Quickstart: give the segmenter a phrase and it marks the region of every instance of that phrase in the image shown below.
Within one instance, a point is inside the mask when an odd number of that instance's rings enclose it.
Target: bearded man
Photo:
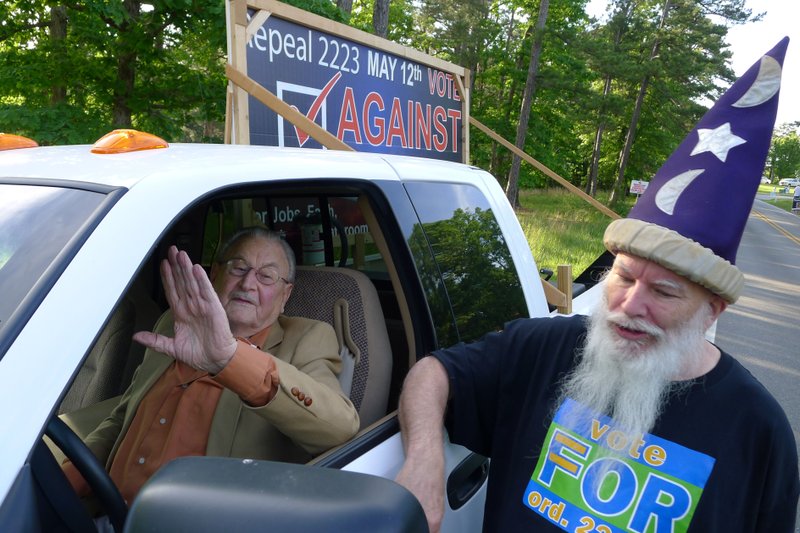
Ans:
[[[610,223],[603,242],[616,257],[604,282],[602,302],[591,316],[520,319],[476,342],[439,350],[415,364],[406,378],[398,409],[407,459],[396,479],[420,500],[432,531],[440,529],[444,508],[443,421],[451,441],[491,458],[484,519],[484,532],[596,531],[793,532],[800,488],[796,443],[785,413],[766,389],[734,358],[706,339],[705,333],[741,292],[745,279],[733,262],[763,169],[775,116],[781,66],[788,39],[784,39],[735,83],[666,162],[627,217]],[[722,196],[713,191],[724,189],[739,193]]]

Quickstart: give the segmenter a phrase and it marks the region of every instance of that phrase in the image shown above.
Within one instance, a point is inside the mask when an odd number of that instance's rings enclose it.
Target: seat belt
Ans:
[[[360,358],[360,350],[353,340],[351,335],[349,319],[349,302],[343,298],[338,300],[334,304],[333,314],[334,322],[334,328],[340,349],[340,355],[342,362],[342,368],[338,377],[343,392],[349,397],[351,393],[354,369]]]

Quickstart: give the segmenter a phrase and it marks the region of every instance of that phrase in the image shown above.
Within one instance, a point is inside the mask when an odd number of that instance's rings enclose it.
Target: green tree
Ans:
[[[609,0],[608,17],[594,22],[585,13],[587,0],[550,2],[544,31],[534,31],[543,0],[393,0],[389,3],[387,38],[470,69],[470,114],[507,139],[514,139],[518,128],[526,132],[519,139],[524,151],[592,194],[599,188],[625,190],[630,178],[648,179],[706,110],[696,102],[715,99],[733,78],[724,41],[727,25],[750,17],[741,0]],[[167,140],[221,141],[225,95],[225,3],[218,0],[6,0],[0,3],[0,130],[29,135],[44,144],[90,142],[114,127],[131,126],[164,136]],[[377,0],[288,0],[292,5],[373,33]],[[511,153],[474,130],[470,138],[471,162],[492,172],[506,187],[513,162]],[[518,188],[544,187],[552,182],[527,164],[519,168]],[[532,50],[539,53],[538,70],[529,82]],[[529,112],[521,114],[526,98],[529,90]],[[774,147],[776,159],[786,139]]]
[[[659,128],[678,139],[668,143],[667,155],[691,127],[672,130],[672,124],[683,125],[687,114],[693,119],[697,108],[692,102],[703,97],[712,98],[720,92],[715,83],[717,79],[730,80],[733,75],[727,65],[728,53],[724,51],[727,28],[723,23],[732,24],[750,21],[751,11],[744,8],[741,0],[659,0],[649,7],[658,9],[658,16],[652,20],[643,42],[639,63],[642,67],[642,76],[634,88],[630,85],[628,89],[634,95],[629,124],[626,129],[609,204],[614,206],[629,181],[626,174],[634,156],[632,152],[634,141],[640,134],[645,106],[659,110],[659,116],[672,117],[666,124],[655,121],[649,122],[651,130]],[[654,132],[658,138],[666,136]],[[639,172],[635,172],[637,178],[643,175]],[[714,22],[721,19],[722,23]]]
[[[0,14],[5,22],[0,28],[0,119],[5,130],[31,135],[44,144],[94,141],[101,134],[118,127],[136,127],[176,140],[202,140],[221,139],[221,124],[224,118],[225,79],[223,70],[225,29],[224,4],[215,0],[155,0],[145,3],[139,0],[29,1],[9,0],[3,3]]]
[[[641,23],[635,0],[618,0],[610,3],[609,8],[612,12],[607,24],[600,26],[592,33],[595,38],[591,43],[592,48],[589,54],[589,61],[593,68],[602,78],[602,85],[597,106],[596,123],[591,143],[592,151],[587,180],[585,188],[588,195],[595,196],[597,189],[604,134],[614,117],[622,115],[623,99],[611,89],[622,80],[629,79],[633,76],[639,77],[639,73],[631,73],[629,54],[630,48],[627,36],[635,26]]]
[[[539,0],[539,7],[537,19],[534,29],[526,80],[523,91],[523,95],[516,133],[515,146],[519,148],[524,148],[528,129],[532,100],[535,96],[540,58],[549,7],[549,0]],[[518,207],[518,178],[521,162],[521,157],[513,155],[505,191],[508,199],[512,206]]]
[[[494,3],[482,25],[483,38],[472,91],[472,115],[507,139],[515,140],[522,118],[527,117],[530,122],[524,135],[524,150],[563,176],[581,176],[585,158],[581,156],[583,140],[578,134],[592,105],[589,95],[592,76],[587,67],[586,54],[588,38],[584,2],[580,0],[549,3],[546,27],[541,34],[542,40],[538,69],[532,81],[528,83],[535,34],[534,29],[542,3],[533,1]],[[472,161],[502,178],[502,184],[508,188],[513,161],[510,153],[479,135],[473,135],[470,140]],[[545,185],[550,181],[527,164],[519,168],[519,188]],[[521,114],[527,87],[530,91],[530,108],[528,114]]]
[[[392,0],[388,5],[388,17],[386,34],[382,37],[408,46],[414,33],[414,21],[416,9],[411,0]],[[353,0],[349,23],[352,26],[367,32],[374,33],[375,16],[376,6],[375,0]]]
[[[768,157],[770,172],[770,178],[781,178],[800,177],[800,137],[797,132],[800,127],[800,121],[786,125],[782,125],[774,134]]]

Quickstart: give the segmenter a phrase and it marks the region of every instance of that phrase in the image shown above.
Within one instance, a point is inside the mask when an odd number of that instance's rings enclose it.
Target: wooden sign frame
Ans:
[[[463,162],[469,162],[469,102],[470,70],[399,44],[313,14],[275,0],[226,0],[226,14],[228,45],[228,63],[225,70],[229,81],[227,99],[225,142],[240,144],[251,144],[251,115],[249,96],[253,97],[307,135],[325,148],[343,150],[383,151],[380,146],[366,143],[359,144],[350,139],[342,140],[284,101],[271,90],[248,74],[248,48],[256,38],[264,42],[264,26],[271,16],[305,28],[320,36],[330,36],[342,43],[350,43],[355,47],[393,58],[395,63],[424,66],[430,82],[431,74],[447,77],[456,100],[460,100],[460,117],[454,118],[450,128],[457,128],[461,137],[460,150],[451,150],[442,157]],[[385,152],[437,158],[436,150],[423,149],[411,154],[411,148],[399,153],[386,145]],[[406,87],[395,85],[399,95]],[[410,113],[412,104],[410,99],[407,107]],[[454,146],[454,131],[450,146]],[[408,126],[409,134],[414,124]],[[417,69],[420,77],[424,74]],[[457,127],[456,120],[461,120]]]

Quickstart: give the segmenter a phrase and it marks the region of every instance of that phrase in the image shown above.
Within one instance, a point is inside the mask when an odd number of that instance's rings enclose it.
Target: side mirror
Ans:
[[[393,533],[429,531],[421,505],[411,493],[394,481],[370,475],[312,466],[258,460],[208,457],[185,457],[174,460],[159,470],[143,487],[130,509],[124,531],[132,533],[141,531],[244,532],[268,531],[318,532],[364,531]]]

